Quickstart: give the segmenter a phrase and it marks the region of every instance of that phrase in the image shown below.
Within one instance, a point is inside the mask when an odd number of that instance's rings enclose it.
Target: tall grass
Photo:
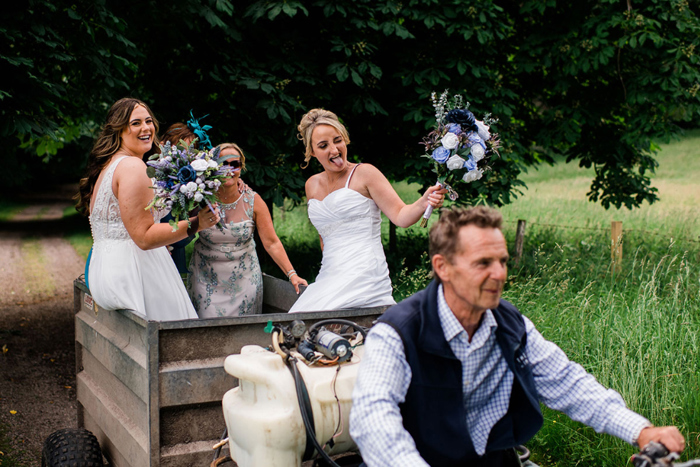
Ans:
[[[607,235],[595,236],[578,249],[549,229],[531,233],[541,245],[525,260],[525,265],[509,278],[510,285],[504,296],[519,306],[522,312],[532,320],[544,337],[558,344],[571,359],[579,363],[604,385],[619,391],[630,408],[645,416],[657,425],[678,425],[688,440],[687,456],[700,457],[700,399],[698,395],[700,379],[700,293],[697,249],[692,252],[675,243],[653,242],[642,243],[625,257],[621,274],[615,274],[611,266]],[[635,449],[610,436],[599,434],[555,411],[544,409],[545,425],[529,446],[536,462],[544,466],[574,466],[578,465],[623,466]]]

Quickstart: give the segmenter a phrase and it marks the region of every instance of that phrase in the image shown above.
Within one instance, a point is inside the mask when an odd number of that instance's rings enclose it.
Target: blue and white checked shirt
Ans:
[[[391,326],[385,323],[377,323],[368,335],[365,352],[353,394],[353,406],[350,417],[350,434],[359,447],[365,463],[370,467],[391,466],[428,466],[420,456],[410,435],[403,427],[399,406],[404,400],[412,377],[410,367],[406,360],[401,338]],[[643,417],[629,410],[618,393],[601,385],[578,364],[570,361],[559,347],[543,338],[528,318],[524,317],[527,335],[526,356],[532,366],[536,389],[541,402],[601,432],[616,436],[631,444],[635,442],[641,430],[651,424]],[[464,403],[467,415],[466,426],[477,453],[483,456],[490,431],[499,419],[507,412],[514,375],[507,366],[496,340],[495,332],[497,324],[491,310],[487,310],[480,325],[470,343],[466,332],[445,301],[441,284],[438,289],[438,313],[445,337],[456,357],[461,361],[464,389]]]

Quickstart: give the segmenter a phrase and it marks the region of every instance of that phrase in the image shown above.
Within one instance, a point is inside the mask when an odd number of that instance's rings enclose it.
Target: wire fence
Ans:
[[[623,229],[622,233],[642,233],[668,239],[675,242],[679,241],[697,244],[700,244],[700,236],[696,239],[685,237],[679,237],[658,232],[642,229]],[[592,231],[609,232],[611,227],[603,228],[605,227],[588,227],[564,225],[547,223],[530,222],[526,221],[528,227],[536,226],[541,227],[559,228],[563,229]],[[504,223],[517,225],[519,220],[504,220]]]

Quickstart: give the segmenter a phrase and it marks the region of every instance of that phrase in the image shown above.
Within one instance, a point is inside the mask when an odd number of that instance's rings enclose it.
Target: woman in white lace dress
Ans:
[[[299,298],[289,312],[321,311],[347,308],[385,306],[394,304],[389,273],[381,241],[381,212],[399,227],[408,227],[420,219],[428,205],[440,207],[446,191],[438,186],[431,187],[415,202],[407,205],[400,198],[384,175],[373,165],[350,163],[347,158],[348,132],[334,113],[321,109],[313,109],[303,116],[298,128],[306,149],[306,164],[313,156],[321,164],[323,171],[309,178],[305,186],[310,220],[319,232],[323,254],[321,269],[316,279]]]
[[[158,129],[157,122],[146,104],[134,98],[125,98],[116,102],[109,110],[106,122],[89,156],[86,177],[81,180],[76,210],[89,215],[94,243],[90,260],[88,280],[91,294],[100,308],[108,310],[130,309],[150,320],[177,320],[197,317],[178,272],[165,246],[188,236],[188,221],[180,221],[178,230],[173,232],[169,225],[158,223],[159,215],[145,209],[154,196],[142,157],[153,150]],[[220,220],[217,214],[205,208],[192,221],[192,229],[206,229]]]

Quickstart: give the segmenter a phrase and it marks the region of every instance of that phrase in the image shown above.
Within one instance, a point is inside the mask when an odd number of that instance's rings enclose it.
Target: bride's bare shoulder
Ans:
[[[315,194],[319,190],[324,186],[325,186],[323,177],[324,177],[323,173],[319,173],[310,177],[306,182],[305,187],[306,193],[308,198],[316,198]]]

